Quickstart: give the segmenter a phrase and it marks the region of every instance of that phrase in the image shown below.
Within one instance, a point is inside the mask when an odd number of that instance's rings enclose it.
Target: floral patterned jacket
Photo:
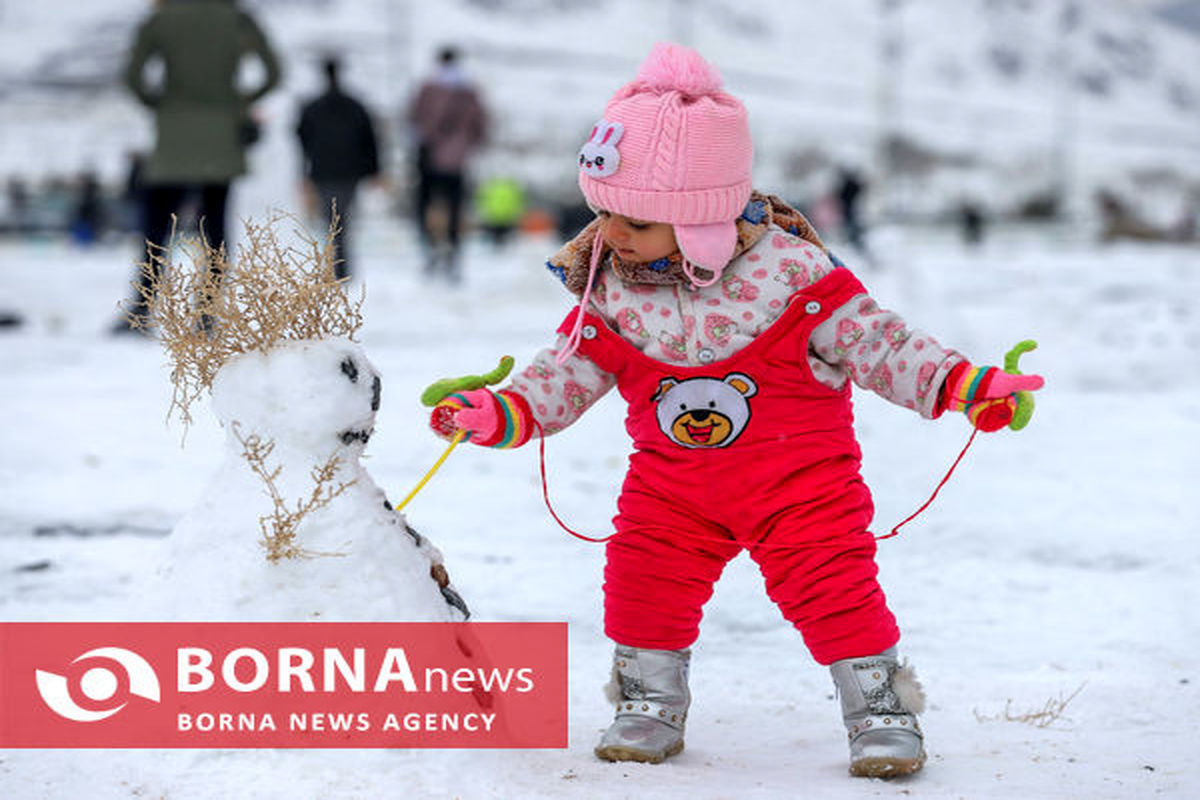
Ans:
[[[731,356],[768,328],[783,312],[792,293],[820,280],[836,267],[821,248],[772,224],[766,235],[727,266],[720,281],[711,286],[628,284],[620,280],[606,263],[598,272],[590,307],[627,341],[648,356],[664,363],[694,366],[710,364]],[[815,377],[835,390],[848,381],[932,419],[940,414],[939,393],[949,371],[967,359],[919,330],[910,329],[899,315],[883,309],[866,293],[853,297],[811,333],[808,359]],[[558,432],[576,421],[593,403],[615,386],[615,377],[576,352],[559,365],[556,359],[566,337],[559,336],[555,346],[542,350],[507,388],[524,397],[546,434]]]

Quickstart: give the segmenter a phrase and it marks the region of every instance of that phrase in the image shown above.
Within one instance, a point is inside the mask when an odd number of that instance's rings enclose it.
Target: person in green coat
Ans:
[[[278,85],[281,75],[280,62],[261,28],[251,15],[233,0],[165,0],[140,24],[124,73],[124,83],[155,116],[156,140],[144,171],[144,239],[152,245],[164,246],[171,230],[172,218],[190,197],[198,197],[201,236],[215,249],[226,242],[226,206],[232,180],[246,171],[245,149],[258,135],[250,113],[251,106]],[[237,78],[240,63],[246,55],[255,55],[265,69],[261,82],[250,91],[239,88]],[[130,315],[145,318],[148,312],[144,291],[135,300]],[[161,80],[151,80],[146,66],[156,61],[162,63]],[[140,277],[143,290],[149,290],[154,276],[143,273]],[[220,264],[209,266],[219,279]]]

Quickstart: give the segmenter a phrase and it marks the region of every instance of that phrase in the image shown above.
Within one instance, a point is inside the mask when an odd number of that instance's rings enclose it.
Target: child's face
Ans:
[[[623,261],[649,262],[669,256],[678,249],[672,224],[642,221],[602,210],[597,213],[601,220],[601,230],[604,240],[618,255]]]

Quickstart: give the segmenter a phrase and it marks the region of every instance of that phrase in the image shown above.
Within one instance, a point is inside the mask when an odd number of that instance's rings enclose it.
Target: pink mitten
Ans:
[[[1036,391],[1044,387],[1044,380],[1042,376],[1038,375],[1010,374],[993,367],[996,372],[992,378],[984,396],[975,399],[989,399],[1006,396],[1021,391]]]
[[[943,386],[942,401],[946,409],[963,411],[977,428],[986,432],[996,431],[1012,421],[1017,406],[1016,393],[1022,391],[1031,392],[1042,388],[1045,379],[1038,375],[1010,374],[996,367],[978,367],[965,362],[951,370]]]
[[[500,448],[515,448],[525,443],[531,438],[535,423],[527,402],[521,395],[505,390],[494,392],[484,388],[449,394],[431,412],[430,427],[441,437],[450,438],[459,430],[466,431],[468,441],[478,445]]]

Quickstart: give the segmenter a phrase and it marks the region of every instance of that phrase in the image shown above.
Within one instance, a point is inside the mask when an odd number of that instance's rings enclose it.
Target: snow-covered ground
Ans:
[[[1036,338],[1042,346],[1021,364],[1048,377],[1033,422],[1024,432],[981,437],[931,509],[879,549],[882,578],[931,701],[925,721],[931,758],[923,774],[889,783],[848,778],[844,738],[830,680],[764,596],[761,579],[745,557],[732,563],[708,608],[693,662],[694,703],[684,753],[662,766],[601,763],[590,752],[611,713],[601,694],[611,652],[601,628],[601,548],[569,537],[550,520],[539,494],[537,448],[499,453],[463,446],[406,510],[410,523],[434,541],[479,621],[565,620],[570,626],[570,747],[562,751],[352,750],[0,751],[0,798],[693,798],[1107,798],[1194,797],[1195,717],[1200,705],[1200,530],[1193,503],[1200,466],[1200,252],[1166,247],[1095,246],[1006,234],[973,253],[951,242],[898,231],[877,234],[878,265],[857,270],[882,303],[981,361],[997,360],[1017,339]],[[147,616],[140,602],[151,565],[222,459],[222,433],[207,407],[199,407],[183,448],[181,427],[163,422],[171,395],[163,351],[151,340],[105,335],[131,271],[132,244],[81,252],[56,243],[0,242],[0,309],[22,312],[26,325],[1,333],[0,620],[116,620]],[[458,289],[423,284],[416,251],[404,229],[378,215],[361,229],[359,266],[368,291],[362,344],[383,377],[383,403],[364,464],[394,499],[405,494],[445,447],[425,429],[418,391],[435,377],[488,370],[504,352],[525,360],[549,340],[570,299],[540,265],[556,244],[527,238],[501,253],[472,242],[466,285]],[[969,428],[956,414],[933,424],[860,392],[855,406],[881,534],[922,503],[963,445]],[[615,393],[546,447],[551,491],[558,512],[580,531],[606,534],[623,470],[622,407]],[[1042,711],[1069,699],[1058,716],[1012,720]]]

